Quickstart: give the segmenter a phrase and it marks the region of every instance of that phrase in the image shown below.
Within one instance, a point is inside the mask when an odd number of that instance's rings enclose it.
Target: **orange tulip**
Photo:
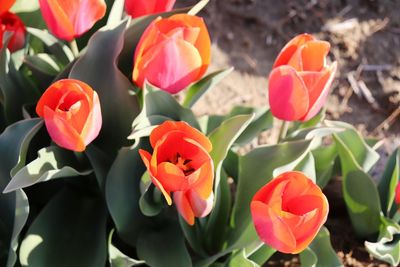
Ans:
[[[99,99],[97,94],[90,86],[83,82],[71,79],[64,79],[56,82],[49,87],[44,93],[38,102],[36,108],[37,114],[44,119],[47,130],[50,136],[55,143],[61,147],[71,150],[80,152],[85,150],[86,146],[96,138],[100,131],[102,123],[101,109]]]
[[[10,12],[5,12],[0,15],[0,49],[3,45],[3,41],[4,33],[9,32],[13,34],[7,46],[10,51],[13,52],[20,49],[24,47],[25,41],[26,32],[26,28],[24,24],[20,18],[14,14]]]
[[[80,36],[92,28],[93,25],[105,15],[106,7],[104,0],[39,0],[41,11],[44,19],[48,27],[53,34],[59,38],[68,41]]]
[[[171,11],[175,3],[175,0],[126,0],[125,3],[125,9],[128,14],[132,17],[134,18],[146,15]]]
[[[153,183],[163,194],[168,204],[172,205],[171,192],[173,192],[173,199],[178,211],[188,224],[193,225],[195,217],[203,217],[209,214],[212,208],[214,195],[212,190],[214,177],[213,162],[209,154],[212,149],[212,144],[206,136],[196,129],[183,122],[166,121],[162,124],[153,130],[150,136],[150,143],[153,148],[153,155],[143,149],[139,151],[141,157],[149,173]]]
[[[319,187],[309,179],[301,172],[286,172],[275,178],[256,193],[251,202],[251,211],[255,227],[260,239],[268,245],[283,253],[299,253],[309,245],[325,222],[327,218],[329,206],[326,198]]]
[[[5,12],[9,10],[12,7],[16,0],[1,0],[0,5],[0,15]]]
[[[320,110],[326,101],[336,70],[337,66],[336,62],[329,66],[326,63],[326,57],[331,46],[328,42],[316,40],[314,37],[308,34],[301,34],[292,39],[282,50],[276,59],[269,77],[269,102],[272,114],[279,119],[289,121],[307,121],[316,115]]]
[[[145,80],[163,90],[173,94],[182,90],[191,83],[200,79],[206,71],[210,62],[211,52],[211,43],[207,28],[202,18],[185,14],[178,14],[164,19],[159,17],[152,22],[145,31],[140,40],[135,52],[134,61],[133,80],[139,87],[143,86]]]

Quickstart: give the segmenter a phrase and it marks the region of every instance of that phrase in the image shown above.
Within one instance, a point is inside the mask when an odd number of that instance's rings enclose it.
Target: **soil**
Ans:
[[[285,43],[298,33],[308,32],[332,44],[330,59],[339,63],[339,69],[327,106],[327,114],[329,119],[346,121],[352,124],[366,136],[382,138],[384,142],[379,151],[382,156],[382,160],[372,174],[378,177],[381,173],[387,156],[400,144],[400,0],[338,0],[334,1],[322,0],[211,0],[207,7],[199,14],[206,19],[213,42],[212,61],[210,71],[234,66],[235,70],[193,108],[198,115],[213,113],[220,114],[228,112],[234,105],[268,106],[267,85],[267,77],[276,56]],[[331,194],[334,199],[330,202],[334,204],[327,226],[331,233],[334,248],[346,266],[388,266],[371,258],[365,250],[362,241],[357,241],[350,229],[344,205],[340,205],[341,198]],[[292,259],[278,255],[274,261],[277,265],[269,266],[299,266],[297,257]],[[333,180],[326,191],[340,193],[340,182]],[[196,0],[178,1],[178,6],[186,6],[196,3]],[[349,83],[350,79],[356,81],[356,85]],[[268,136],[275,135],[274,130]]]

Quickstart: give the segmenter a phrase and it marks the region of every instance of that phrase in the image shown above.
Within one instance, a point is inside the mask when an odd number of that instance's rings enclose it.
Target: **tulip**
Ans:
[[[136,49],[134,59],[133,81],[142,88],[145,80],[157,87],[172,94],[176,93],[182,90],[191,83],[200,79],[206,71],[210,62],[211,45],[208,31],[202,18],[185,14],[179,14],[163,19],[159,17],[152,22],[145,31],[140,40]]]
[[[173,7],[175,3],[175,0],[126,0],[125,3],[125,9],[128,14],[133,18],[139,17],[141,16],[170,11]]]
[[[5,32],[10,32],[12,35],[7,47],[11,52],[18,50],[24,47],[25,41],[26,32],[26,28],[24,24],[20,18],[14,14],[10,12],[5,12],[0,15],[0,49],[3,45],[3,40]]]
[[[326,65],[326,57],[330,49],[329,42],[317,40],[312,36],[308,34],[301,34],[292,39],[282,50],[276,59],[269,77],[269,101],[271,112],[276,118],[287,121],[307,121],[316,115],[320,110],[326,101],[336,70],[337,66],[336,62],[330,65]]]
[[[106,7],[104,0],[39,0],[41,11],[44,19],[48,27],[53,34],[59,38],[67,41],[71,41],[75,38],[80,36],[92,28],[93,25],[105,15]]]
[[[0,7],[0,15],[5,12],[9,10],[12,7],[16,0],[1,0]]]
[[[278,176],[259,190],[254,196],[251,203],[251,212],[256,231],[262,241],[279,251],[285,253],[299,253],[309,245],[325,222],[327,218],[329,206],[326,198],[319,187],[309,179],[301,172],[287,172]]]
[[[44,93],[38,102],[36,107],[36,111],[40,118],[44,118],[45,124],[48,132],[53,141],[61,147],[78,152],[85,150],[86,146],[94,140],[98,136],[102,123],[101,107],[97,93],[91,87],[85,83],[77,80],[68,79],[58,81],[51,85]]]
[[[400,205],[400,182],[398,182],[395,192],[395,202],[399,207]]]
[[[162,193],[167,201],[168,205],[172,204],[171,192],[173,195],[173,200],[179,212],[189,225],[194,225],[194,217],[203,217],[209,214],[212,208],[214,195],[212,190],[214,177],[213,162],[209,154],[212,149],[211,143],[206,136],[196,129],[183,122],[166,121],[162,124],[153,130],[150,136],[150,143],[153,149],[152,154],[144,150],[139,150],[140,155],[148,171],[153,183]]]

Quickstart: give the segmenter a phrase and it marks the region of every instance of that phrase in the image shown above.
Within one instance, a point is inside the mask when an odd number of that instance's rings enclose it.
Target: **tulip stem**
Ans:
[[[278,143],[284,139],[286,137],[289,126],[290,123],[287,121],[282,121],[282,122],[279,133],[278,139]]]
[[[69,43],[70,47],[70,48],[75,58],[77,58],[79,54],[79,51],[76,40],[74,39]]]

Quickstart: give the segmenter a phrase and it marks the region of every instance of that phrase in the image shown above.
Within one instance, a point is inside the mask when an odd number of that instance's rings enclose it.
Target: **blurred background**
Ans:
[[[327,107],[328,119],[340,119],[355,125],[364,135],[385,138],[386,149],[390,151],[400,144],[400,0],[278,0],[210,0],[210,2],[200,15],[204,17],[209,28],[213,45],[211,70],[234,66],[235,71],[223,80],[222,84],[205,97],[195,108],[197,114],[227,112],[234,105],[253,105],[260,106],[268,104],[267,87],[267,78],[274,60],[285,43],[297,34],[305,32],[313,34],[319,38],[330,42],[332,46],[330,55],[331,61],[338,61],[339,67],[336,79],[332,87]],[[181,7],[195,4],[197,0],[177,0],[177,6]]]

